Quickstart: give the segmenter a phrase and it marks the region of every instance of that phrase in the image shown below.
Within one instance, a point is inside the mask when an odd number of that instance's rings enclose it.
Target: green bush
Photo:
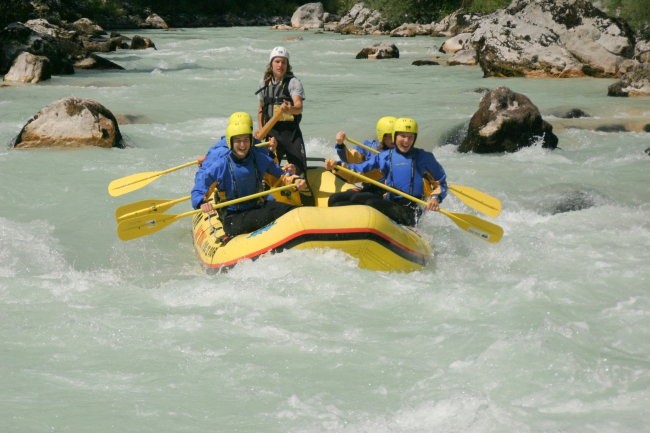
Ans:
[[[474,12],[483,14],[487,14],[495,11],[499,9],[504,9],[510,4],[511,0],[475,0],[468,5],[466,9],[470,12]]]
[[[0,30],[7,26],[9,23],[17,21],[25,21],[31,18],[34,11],[29,2],[22,0],[3,0],[0,3]]]
[[[625,21],[630,25],[632,29],[641,34],[643,38],[650,40],[650,0],[609,0],[606,5],[606,9],[609,15],[622,18]]]

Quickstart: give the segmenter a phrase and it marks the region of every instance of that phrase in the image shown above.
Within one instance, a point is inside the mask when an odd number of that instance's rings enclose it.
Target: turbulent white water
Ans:
[[[0,430],[4,432],[423,432],[647,432],[650,402],[650,306],[648,262],[650,247],[649,133],[607,133],[568,127],[552,114],[561,109],[581,108],[598,121],[619,123],[650,116],[650,99],[607,98],[608,80],[483,79],[479,67],[411,67],[411,61],[435,54],[440,38],[389,39],[400,49],[400,60],[354,60],[357,51],[384,38],[273,32],[262,27],[148,32],[159,50],[123,51],[109,56],[127,70],[59,76],[40,85],[0,88],[0,142],[8,143],[35,112],[58,98],[73,96],[97,99],[115,114],[134,116],[137,122],[120,127],[130,147],[118,149],[0,151]],[[505,211],[493,221],[506,230],[502,242],[490,245],[464,232],[441,214],[427,214],[419,226],[437,253],[425,270],[409,274],[381,273],[358,269],[352,258],[333,251],[291,251],[240,264],[228,273],[209,276],[200,269],[191,244],[188,218],[156,234],[128,242],[117,240],[114,218],[116,206],[148,198],[171,199],[189,194],[194,169],[174,172],[127,196],[108,197],[106,184],[120,176],[175,167],[203,153],[222,134],[230,112],[256,109],[255,90],[271,48],[281,43],[289,48],[294,72],[303,82],[307,96],[302,127],[309,156],[333,156],[334,134],[341,128],[358,140],[372,137],[376,120],[383,115],[414,116],[421,124],[417,145],[434,151],[452,182],[472,186],[501,198]],[[458,154],[445,138],[476,111],[481,95],[474,89],[501,85],[527,95],[555,127],[561,149],[551,152],[535,146],[509,155]],[[443,207],[456,212],[471,212],[450,195]],[[189,209],[180,204],[174,213]]]

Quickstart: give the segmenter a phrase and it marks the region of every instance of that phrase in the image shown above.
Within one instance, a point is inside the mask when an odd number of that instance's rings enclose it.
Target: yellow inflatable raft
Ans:
[[[308,173],[309,184],[316,195],[316,206],[297,207],[270,224],[251,233],[237,236],[223,244],[224,231],[217,216],[199,213],[193,218],[192,229],[195,250],[203,266],[209,271],[216,271],[233,266],[241,260],[254,259],[264,254],[282,251],[290,248],[307,249],[332,248],[340,250],[357,259],[359,267],[374,270],[407,272],[421,269],[431,257],[431,250],[427,241],[411,228],[398,225],[380,212],[368,206],[327,207],[327,199],[331,194],[352,187],[322,168],[309,168]]]

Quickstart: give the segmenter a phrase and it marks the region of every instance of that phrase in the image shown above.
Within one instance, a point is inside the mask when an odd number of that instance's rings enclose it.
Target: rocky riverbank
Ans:
[[[479,65],[485,76],[567,78],[588,76],[621,79],[607,89],[610,96],[650,96],[650,41],[642,39],[624,22],[608,15],[586,0],[514,0],[509,7],[487,15],[468,14],[460,10],[435,23],[425,25],[406,23],[392,30],[386,29],[386,23],[378,12],[367,9],[363,3],[358,3],[335,23],[319,8],[309,4],[298,9],[292,19],[292,28],[320,28],[347,34],[389,34],[394,37],[411,37],[419,35],[442,36],[449,38],[440,48],[441,55],[428,60],[431,64],[464,65]],[[378,58],[391,57],[384,54]]]
[[[272,24],[276,30],[330,31],[345,34],[388,34],[396,38],[426,35],[447,38],[434,57],[413,62],[418,65],[470,65],[480,67],[486,77],[539,77],[565,79],[588,76],[619,79],[605,90],[609,96],[650,96],[650,42],[638,38],[624,22],[608,16],[585,0],[514,0],[509,7],[484,16],[457,11],[439,22],[425,25],[406,23],[394,29],[388,29],[379,12],[370,10],[361,3],[356,4],[343,16],[327,13],[320,2],[307,4],[297,9],[290,20]],[[74,73],[75,69],[118,69],[122,67],[101,57],[101,53],[124,49],[156,48],[154,41],[142,36],[127,38],[115,32],[109,33],[97,23],[84,18],[71,23],[62,22],[56,25],[42,19],[11,23],[0,32],[0,70],[5,82],[37,83],[54,75]],[[534,104],[523,95],[515,94],[504,86],[488,94],[473,119],[467,141],[460,146],[461,151],[486,152],[513,151],[534,141],[532,137],[544,136],[544,147],[554,148],[558,144],[550,126],[542,119]],[[399,50],[396,44],[383,44],[360,49],[357,59],[399,58]],[[145,19],[137,23],[139,28],[169,29],[167,21],[153,12]],[[646,123],[633,130],[648,131],[650,125]],[[110,141],[110,146],[121,146],[120,139]],[[491,100],[499,102],[494,109]],[[17,145],[26,141],[16,140]]]

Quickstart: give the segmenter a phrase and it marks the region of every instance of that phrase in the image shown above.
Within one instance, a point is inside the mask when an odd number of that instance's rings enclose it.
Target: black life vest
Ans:
[[[273,105],[280,105],[287,99],[293,107],[294,103],[289,91],[289,83],[292,78],[294,78],[294,75],[289,75],[284,77],[282,81],[275,84],[271,81],[265,86],[258,90],[257,94],[262,90],[262,117],[263,123],[267,123],[273,115]],[[288,126],[293,126],[297,127],[301,121],[302,115],[294,115],[294,121],[281,121],[277,123]]]

